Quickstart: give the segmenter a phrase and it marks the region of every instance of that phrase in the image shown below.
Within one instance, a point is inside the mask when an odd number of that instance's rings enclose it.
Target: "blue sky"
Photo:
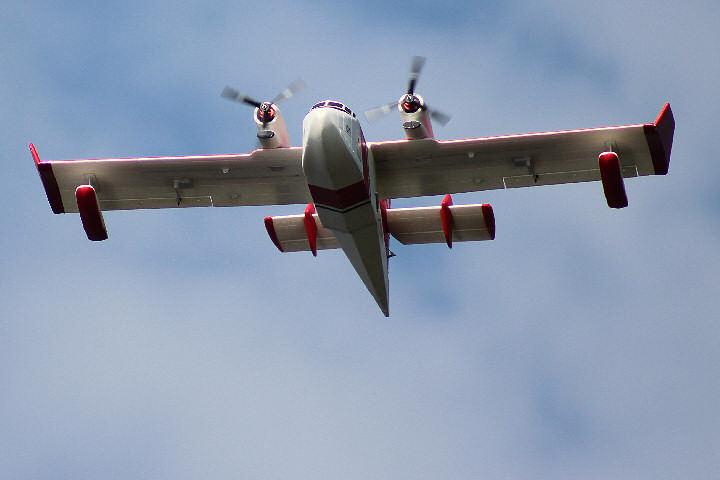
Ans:
[[[0,333],[0,475],[4,478],[562,478],[710,478],[716,475],[719,457],[720,275],[717,147],[719,7],[711,2],[523,2],[414,2],[290,2],[279,0],[245,5],[232,2],[15,2],[7,5],[1,22],[0,159],[7,180],[0,194]],[[260,98],[270,98],[300,75],[309,89],[281,106],[293,141],[299,143],[302,118],[314,102],[331,97],[360,112],[401,95],[411,55],[429,57],[417,91],[454,118],[435,134],[442,139],[650,122],[669,100],[677,122],[669,175],[628,180],[629,209],[608,210],[598,183],[457,195],[454,203],[492,203],[498,233],[494,242],[422,247],[392,245],[390,319],[385,319],[341,252],[280,255],[267,237],[261,220],[267,215],[301,213],[302,206],[106,213],[110,240],[97,244],[86,241],[77,215],[52,215],[26,145],[32,141],[45,159],[245,152],[256,146],[251,111],[219,97],[227,83]],[[363,127],[369,141],[403,136],[398,117]],[[399,205],[439,205],[440,198],[398,201]]]

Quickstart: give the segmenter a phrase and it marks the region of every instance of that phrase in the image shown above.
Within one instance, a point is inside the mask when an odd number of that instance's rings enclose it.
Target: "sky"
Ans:
[[[65,2],[9,1],[0,20],[0,162],[5,179],[0,204],[0,477],[16,479],[241,478],[245,479],[716,478],[720,461],[720,352],[720,203],[718,149],[720,6],[714,1],[392,2],[267,1],[263,2]],[[280,254],[266,235],[263,217],[303,212],[301,206],[106,212],[109,241],[87,242],[78,215],[52,215],[27,146],[32,141],[43,159],[59,159],[241,153],[256,147],[251,110],[219,97],[226,84],[260,98],[272,98],[299,75],[309,88],[281,106],[293,144],[300,144],[302,118],[314,103],[331,97],[360,112],[401,96],[412,54],[428,57],[417,90],[429,104],[454,116],[435,136],[448,139],[653,122],[665,101],[671,103],[677,125],[668,175],[628,179],[629,208],[608,209],[598,182],[454,195],[454,203],[491,203],[496,214],[497,238],[491,242],[428,246],[391,245],[389,320],[384,317],[341,252]],[[368,141],[402,138],[401,119],[392,116],[363,128]],[[394,206],[439,206],[441,196],[393,202]]]

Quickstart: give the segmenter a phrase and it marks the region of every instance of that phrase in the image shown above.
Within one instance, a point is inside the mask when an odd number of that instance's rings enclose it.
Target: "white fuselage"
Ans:
[[[302,166],[317,213],[323,226],[332,231],[356,271],[384,313],[388,316],[388,276],[387,263],[388,255],[375,179],[372,156],[367,147],[358,119],[348,108],[338,102],[326,101],[316,104],[303,120],[303,145]]]

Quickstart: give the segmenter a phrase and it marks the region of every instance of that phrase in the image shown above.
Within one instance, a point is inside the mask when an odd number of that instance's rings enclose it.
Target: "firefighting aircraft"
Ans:
[[[443,141],[435,140],[431,120],[444,124],[450,117],[428,107],[415,89],[425,58],[413,57],[407,91],[398,101],[366,112],[369,121],[398,108],[406,138],[394,141],[366,142],[356,113],[340,102],[328,100],[316,103],[303,120],[302,146],[291,146],[285,123],[277,104],[301,90],[302,82],[296,82],[270,102],[260,102],[227,87],[221,95],[253,106],[260,148],[246,154],[87,160],[41,161],[33,144],[29,146],[53,213],[78,212],[89,241],[108,239],[103,210],[308,204],[300,215],[265,217],[264,222],[270,238],[280,252],[312,251],[341,248],[386,317],[389,316],[388,282],[389,236],[404,244],[447,243],[495,239],[495,218],[490,204],[453,205],[451,193],[601,180],[607,205],[614,209],[628,206],[624,177],[667,174],[675,124],[669,104],[665,104],[654,123],[576,130]],[[416,208],[390,208],[391,198],[445,195],[439,206]]]

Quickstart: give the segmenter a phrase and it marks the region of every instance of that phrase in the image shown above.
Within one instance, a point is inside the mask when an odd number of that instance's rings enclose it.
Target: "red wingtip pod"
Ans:
[[[76,188],[76,198],[82,223],[89,240],[94,241],[101,241],[107,239],[108,237],[104,221],[95,190],[91,185],[82,185]]]
[[[274,244],[280,252],[285,252],[281,245],[276,232],[273,219],[272,217],[265,217],[264,221],[266,229],[270,238]]]
[[[452,199],[450,194],[446,194],[441,203],[441,207],[440,211],[443,230],[446,242],[449,248],[452,248],[452,242],[453,218],[452,213],[449,207],[452,205]]]
[[[617,154],[613,152],[602,152],[599,157],[599,166],[603,188],[608,206],[615,209],[623,208],[628,206],[628,201],[625,189],[621,168]]]
[[[306,208],[304,214],[304,223],[308,241],[313,256],[317,257],[317,225],[313,216],[315,212],[314,204],[309,203]]]

